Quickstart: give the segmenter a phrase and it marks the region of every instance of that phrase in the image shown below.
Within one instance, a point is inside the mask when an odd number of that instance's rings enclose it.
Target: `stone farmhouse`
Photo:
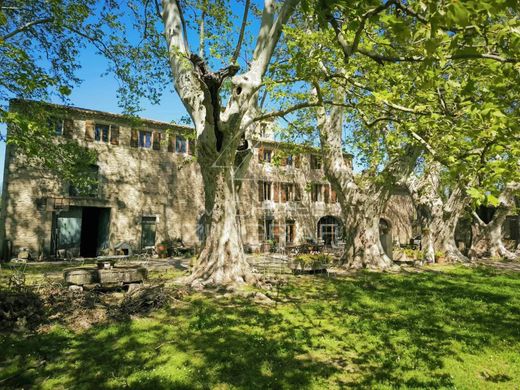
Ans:
[[[191,127],[149,120],[134,122],[122,115],[65,106],[49,105],[57,115],[54,122],[57,143],[67,137],[98,152],[98,161],[91,169],[99,184],[82,193],[73,186],[26,164],[23,158],[11,144],[7,146],[2,197],[2,221],[0,233],[4,259],[16,255],[21,248],[28,248],[33,258],[51,258],[62,255],[92,257],[124,245],[125,250],[138,251],[166,240],[181,239],[185,245],[199,247],[205,234],[204,217],[204,190],[199,166],[193,156],[196,145]],[[325,178],[317,151],[311,148],[295,153],[285,144],[275,141],[264,126],[259,128],[262,133],[248,135],[248,142],[253,154],[247,173],[241,184],[239,216],[246,251],[259,252],[274,246],[281,250],[288,246],[311,240],[320,241],[326,245],[335,245],[348,233],[342,230],[340,207],[334,192]],[[391,256],[392,245],[408,243],[417,232],[415,210],[409,196],[403,191],[396,191],[381,221],[382,244]]]

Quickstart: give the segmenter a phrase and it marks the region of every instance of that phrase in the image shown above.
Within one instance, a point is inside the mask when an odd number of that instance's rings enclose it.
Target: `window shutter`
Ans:
[[[289,184],[282,184],[281,195],[281,201],[282,203],[286,203],[287,201],[287,193],[289,189]]]
[[[135,129],[131,129],[131,133],[130,146],[136,148],[138,147],[138,131]]]
[[[275,221],[274,222],[274,240],[277,244],[279,242],[280,234],[279,223]]]
[[[157,131],[153,131],[153,137],[152,146],[153,150],[160,150],[160,148],[161,134]]]
[[[294,156],[294,164],[296,168],[300,168],[301,166],[301,162],[300,155],[298,154]]]
[[[64,119],[63,122],[63,136],[67,138],[72,138],[74,127],[74,123],[72,119]]]
[[[85,140],[89,141],[93,141],[95,137],[95,123],[92,121],[87,120],[85,123]]]
[[[264,185],[263,181],[259,181],[258,184],[258,199],[261,203],[264,199],[264,197],[263,190]]]
[[[258,150],[258,156],[259,162],[263,162],[263,159],[264,149],[262,145]]]
[[[110,132],[110,143],[113,145],[119,145],[119,126],[111,125]]]
[[[264,225],[264,221],[263,219],[259,219],[258,222],[258,241],[260,242],[264,241],[265,233]]]
[[[168,152],[175,152],[175,136],[170,134],[168,136],[168,146],[167,148]]]
[[[188,142],[188,154],[191,155],[195,155],[196,149],[196,145],[195,140],[190,139]]]
[[[273,184],[274,198],[274,202],[279,202],[279,195],[280,183],[278,182],[274,182]]]
[[[331,203],[337,203],[337,194],[335,190],[331,188]]]
[[[329,203],[330,199],[330,189],[329,185],[325,185],[323,186],[324,194],[324,201],[325,203]]]

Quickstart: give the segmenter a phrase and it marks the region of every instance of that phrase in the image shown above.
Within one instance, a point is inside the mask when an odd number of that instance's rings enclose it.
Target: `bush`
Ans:
[[[424,258],[424,254],[421,250],[408,248],[404,248],[403,250],[402,248],[402,253],[407,257],[411,259],[419,260],[423,260]]]

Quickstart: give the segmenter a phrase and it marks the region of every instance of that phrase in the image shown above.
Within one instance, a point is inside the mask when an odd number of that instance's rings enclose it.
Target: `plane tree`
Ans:
[[[371,135],[367,137],[357,137],[360,142],[371,142],[370,151],[383,150],[382,161],[390,162],[397,148],[418,148],[424,159],[408,159],[413,166],[422,161],[422,178],[435,176],[437,163],[447,172],[453,186],[449,194],[441,192],[445,186],[432,185],[413,188],[422,207],[426,228],[435,243],[431,247],[444,252],[454,259],[464,260],[456,248],[453,235],[458,218],[470,202],[495,201],[497,191],[512,179],[507,174],[517,161],[517,143],[505,151],[504,141],[515,134],[515,90],[518,79],[519,45],[517,9],[515,4],[500,1],[443,3],[422,1],[412,2],[391,1],[383,2],[328,1],[311,3],[308,9],[309,33],[304,36],[295,32],[291,37],[291,57],[295,63],[295,77],[306,80],[315,97],[307,103],[320,106],[314,112],[318,127],[327,176],[336,190],[343,209],[356,212],[351,230],[354,236],[351,240],[366,249],[348,260],[348,265],[387,267],[390,263],[381,256],[377,223],[380,213],[371,201],[384,199],[378,191],[367,190],[342,158],[342,150],[345,137],[345,114],[349,121],[349,126],[358,127],[357,133]],[[386,179],[384,164],[374,164],[375,176],[371,183]],[[413,168],[401,172],[414,172]]]
[[[168,58],[175,89],[189,115],[195,130],[197,142],[196,158],[202,173],[205,195],[206,239],[189,281],[194,285],[217,285],[236,284],[253,281],[255,277],[245,259],[237,217],[237,198],[240,187],[235,184],[247,166],[249,156],[244,139],[246,132],[255,122],[259,92],[263,85],[263,80],[285,26],[300,1],[294,0],[275,1],[266,0],[260,10],[248,0],[244,2],[242,15],[236,25],[231,22],[233,15],[232,2],[198,2],[194,3],[171,0],[163,0],[161,4],[156,2],[157,13],[161,16],[162,25],[158,28],[165,34]],[[190,25],[198,29],[198,54],[190,46]],[[250,17],[258,27],[250,34],[246,34]],[[188,7],[194,17],[191,22],[186,16]],[[148,26],[153,25],[158,21],[148,21]],[[239,61],[239,57],[245,57],[246,61]]]

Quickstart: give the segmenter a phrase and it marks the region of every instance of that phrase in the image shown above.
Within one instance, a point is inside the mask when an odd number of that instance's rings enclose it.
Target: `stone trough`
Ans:
[[[109,268],[98,268],[85,267],[69,268],[64,271],[64,278],[66,283],[70,286],[78,286],[82,287],[91,286],[112,287],[139,284],[143,283],[147,277],[147,272],[146,268],[136,265],[116,265]]]

